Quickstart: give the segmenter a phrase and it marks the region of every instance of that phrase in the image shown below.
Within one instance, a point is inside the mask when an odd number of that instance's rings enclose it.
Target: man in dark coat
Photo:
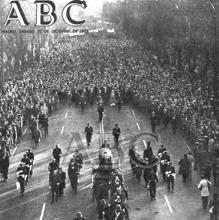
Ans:
[[[103,117],[104,110],[103,103],[98,103],[98,107],[97,110],[99,117],[99,122],[101,122]]]
[[[182,174],[183,182],[184,183],[186,183],[186,179],[187,180],[189,176],[189,172],[191,164],[187,157],[187,154],[184,154],[184,158],[179,161],[180,170],[179,174]]]
[[[60,177],[61,181],[59,187],[59,193],[62,194],[63,194],[64,190],[64,189],[66,186],[65,179],[66,181],[66,173],[62,170],[61,166],[59,169]]]
[[[88,124],[90,123],[87,123],[87,127],[86,125],[84,132],[86,136],[87,145],[89,148],[92,139],[93,131],[93,127]]]
[[[206,161],[206,164],[204,168],[204,173],[205,177],[209,180],[211,179],[212,167],[210,161]]]
[[[62,150],[60,149],[58,145],[57,144],[53,150],[53,156],[55,159],[58,166],[59,166],[60,160],[60,155],[62,154]]]
[[[114,126],[112,133],[114,137],[115,148],[116,147],[118,147],[119,143],[119,138],[121,131],[119,127],[118,128],[118,124],[115,124],[115,128]]]
[[[152,168],[150,175],[149,176],[150,181],[149,179],[149,189],[151,200],[154,200],[156,196],[156,187],[158,180],[158,178],[156,174]]]
[[[61,181],[60,173],[59,173],[58,169],[57,169],[53,171],[51,175],[51,185],[52,199],[51,203],[54,203],[54,197],[57,203],[58,200],[59,190],[59,188]]]
[[[77,193],[78,177],[79,173],[79,169],[77,163],[73,161],[72,160],[69,164],[68,169],[68,174],[71,184],[72,189],[75,194]]]
[[[147,142],[147,147],[144,151],[143,156],[144,159],[148,158],[149,162],[151,158],[152,158],[153,154],[153,152],[150,141]]]
[[[157,119],[155,115],[155,112],[152,112],[152,114],[150,118],[151,122],[151,124],[152,132],[155,133],[155,129],[157,124]]]
[[[2,160],[2,172],[4,180],[4,181],[8,181],[8,175],[9,161],[9,156],[8,152],[6,152]]]

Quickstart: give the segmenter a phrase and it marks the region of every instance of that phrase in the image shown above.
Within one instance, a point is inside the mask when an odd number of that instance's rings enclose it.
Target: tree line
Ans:
[[[206,82],[215,88],[219,87],[218,59],[219,37],[219,8],[217,0],[131,0],[118,0],[115,2],[106,2],[103,7],[103,15],[106,20],[120,25],[123,30],[147,49],[152,51],[155,55],[160,65],[177,67],[177,77],[186,76],[192,81],[200,79],[206,84]]]

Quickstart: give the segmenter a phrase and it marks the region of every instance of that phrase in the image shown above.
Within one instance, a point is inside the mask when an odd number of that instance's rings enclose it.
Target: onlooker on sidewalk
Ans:
[[[207,208],[208,202],[208,198],[210,194],[210,192],[211,182],[208,180],[207,179],[204,175],[203,177],[202,175],[201,180],[198,185],[199,186],[197,186],[199,190],[201,190],[202,207],[202,208],[206,209],[204,208]]]

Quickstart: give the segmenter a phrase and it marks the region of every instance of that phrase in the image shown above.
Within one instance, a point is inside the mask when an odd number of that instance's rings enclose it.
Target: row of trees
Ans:
[[[108,20],[114,23],[120,24],[123,30],[133,38],[141,43],[146,48],[153,51],[161,65],[168,65],[175,66],[178,70],[179,75],[185,74],[192,80],[199,78],[203,79],[203,82],[209,81],[209,84],[214,81],[214,88],[219,87],[218,59],[219,37],[219,8],[217,0],[133,0],[118,0],[115,2],[105,2],[103,9],[103,16]]]

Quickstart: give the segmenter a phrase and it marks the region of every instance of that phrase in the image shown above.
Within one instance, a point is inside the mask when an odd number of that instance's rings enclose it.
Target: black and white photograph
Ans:
[[[219,0],[0,0],[0,220],[219,220]]]

